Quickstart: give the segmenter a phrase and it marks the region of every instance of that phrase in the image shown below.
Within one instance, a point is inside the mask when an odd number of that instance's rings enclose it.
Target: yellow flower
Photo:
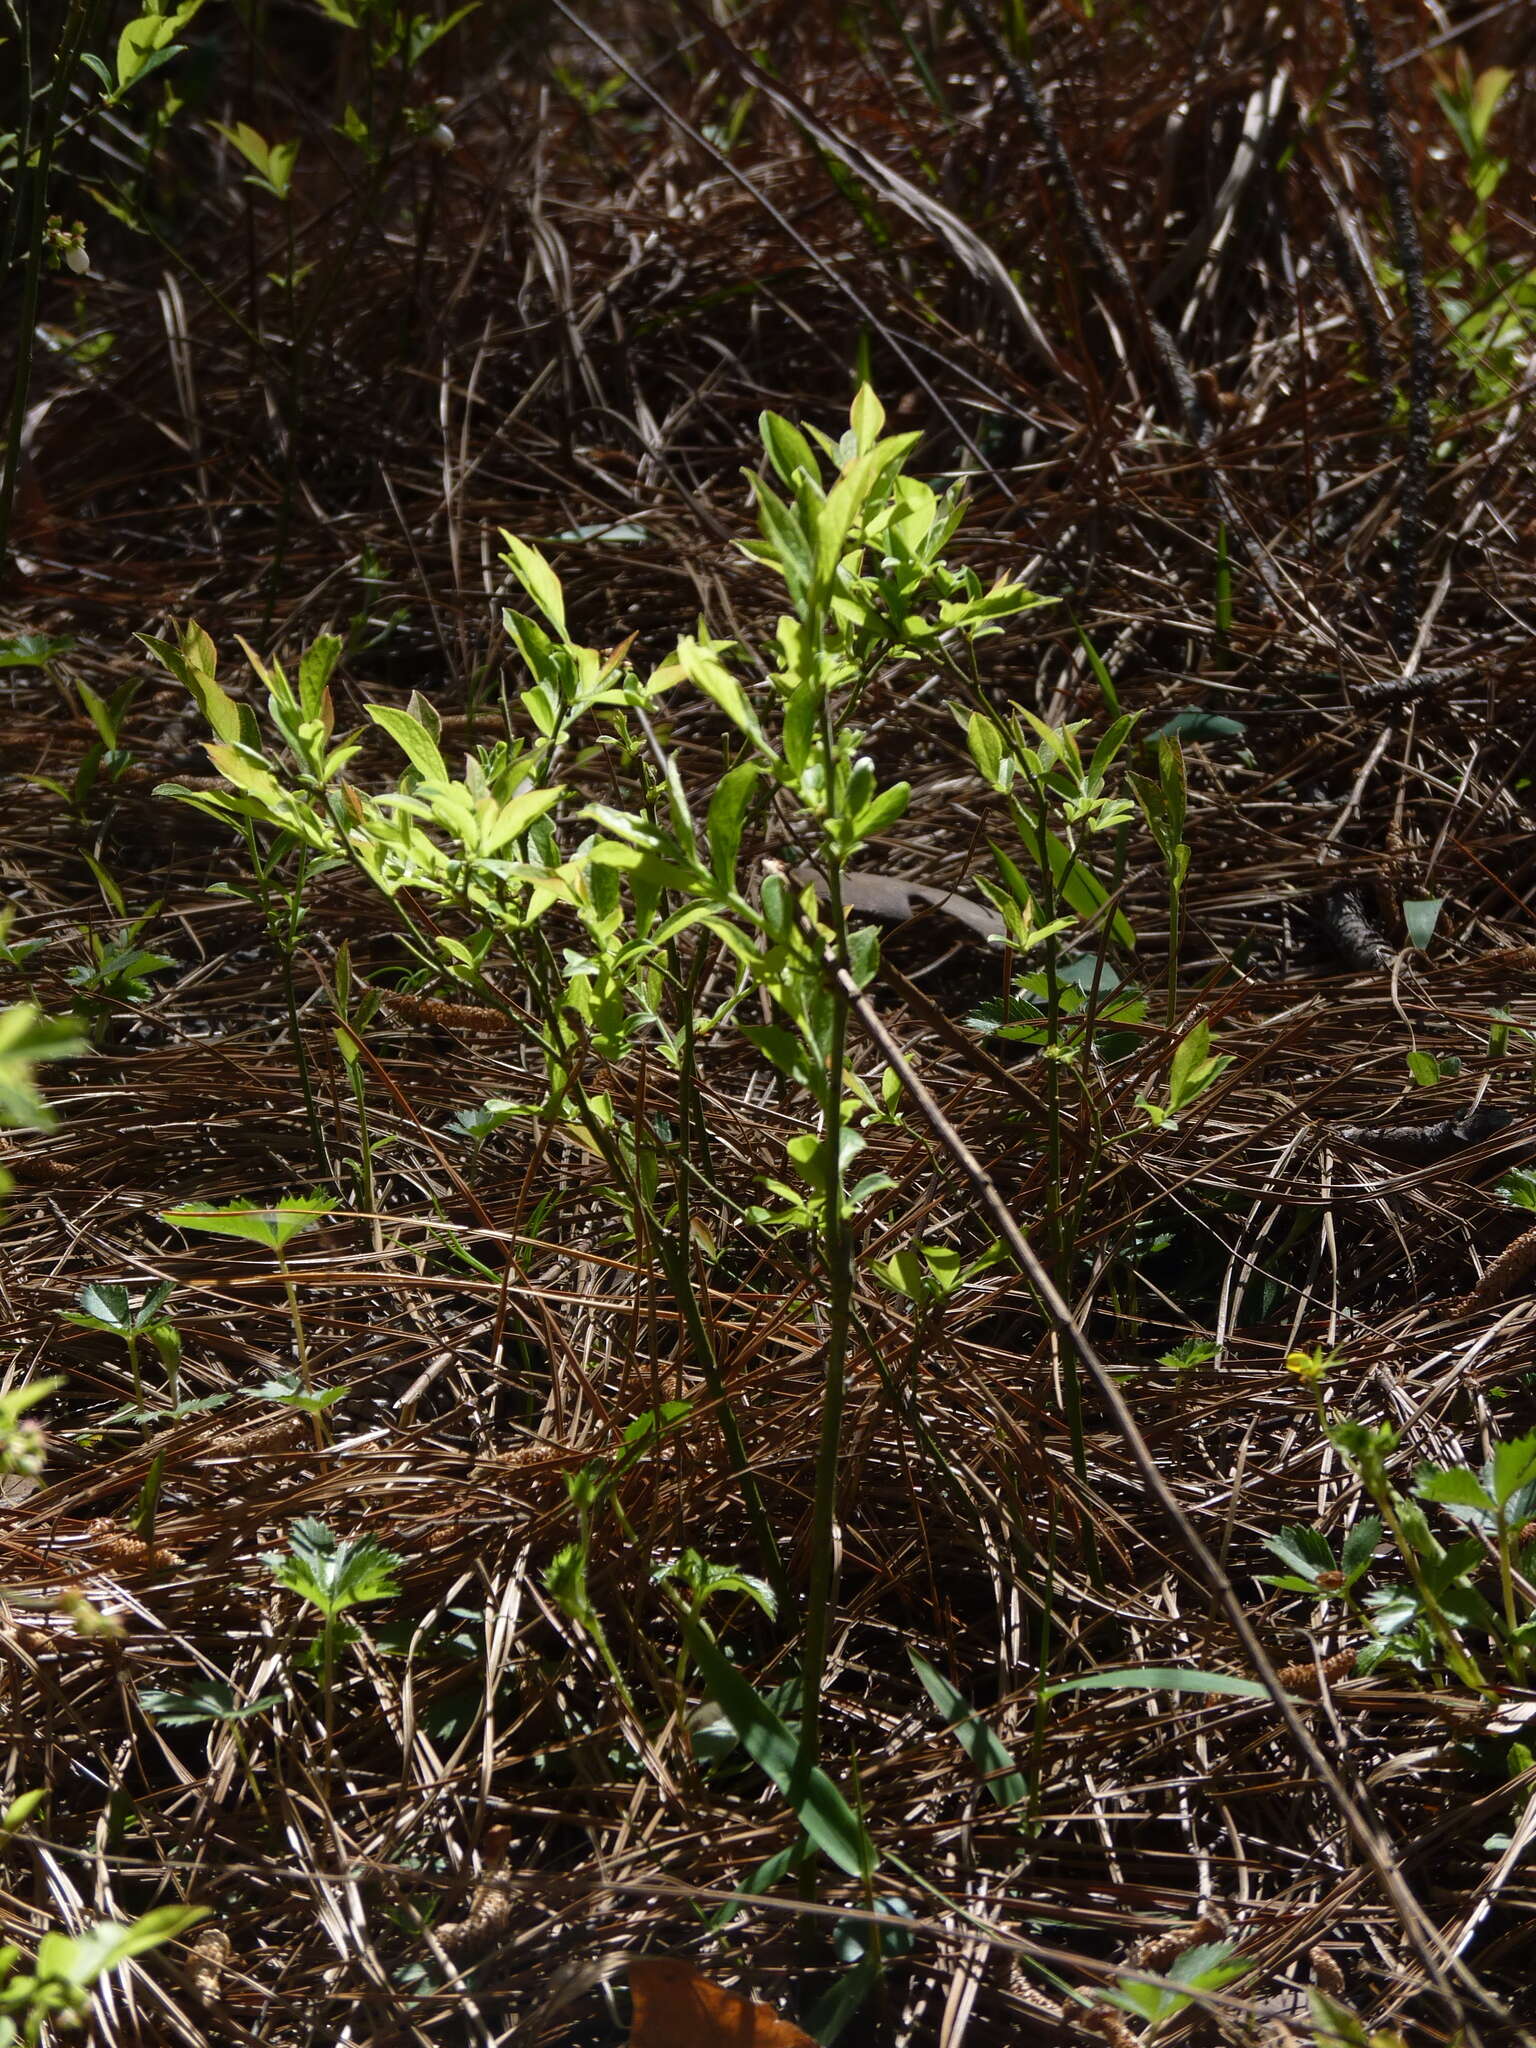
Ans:
[[[1318,1386],[1324,1381],[1337,1358],[1337,1354],[1332,1352],[1325,1353],[1320,1347],[1312,1351],[1294,1350],[1287,1355],[1284,1362],[1285,1369],[1308,1386]]]

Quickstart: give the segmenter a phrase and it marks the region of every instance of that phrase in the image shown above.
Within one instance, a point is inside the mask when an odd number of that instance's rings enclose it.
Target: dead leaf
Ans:
[[[955,919],[986,940],[1006,936],[1005,921],[995,909],[958,892],[877,871],[846,872],[841,879],[842,899],[848,908],[893,922],[903,922],[917,915],[920,908],[926,907]],[[826,882],[809,863],[802,863],[791,872],[795,881],[812,883],[820,897],[827,895]]]
[[[809,2035],[777,2014],[772,2007],[716,1985],[688,1963],[675,1958],[650,1957],[633,1960],[628,1971],[634,2010],[628,2048],[817,2048]]]

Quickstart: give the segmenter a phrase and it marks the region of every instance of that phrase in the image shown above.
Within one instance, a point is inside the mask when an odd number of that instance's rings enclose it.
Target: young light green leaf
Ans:
[[[782,416],[766,411],[760,415],[759,430],[765,451],[776,473],[787,488],[793,490],[797,470],[802,470],[816,483],[820,478],[820,466],[805,436]]]
[[[715,653],[690,636],[683,636],[677,644],[676,659],[685,676],[704,692],[765,757],[771,758],[772,754],[742,685]]]
[[[392,706],[368,704],[368,716],[393,739],[425,782],[435,785],[447,784],[451,779],[437,743],[424,724],[408,712]]]
[[[502,535],[507,551],[503,558],[529,596],[551,623],[562,642],[569,642],[562,588],[558,577],[546,558],[534,547],[503,530]]]
[[[980,713],[973,713],[969,719],[966,730],[967,744],[979,774],[990,788],[1000,787],[1004,748],[1002,731],[994,720]]]
[[[1536,1485],[1536,1432],[1512,1441],[1499,1443],[1494,1449],[1488,1472],[1493,1494],[1500,1509],[1504,1509],[1521,1489]]]
[[[7,1805],[0,1817],[0,1836],[10,1836],[22,1827],[46,1802],[50,1795],[45,1787],[24,1792]]]
[[[33,1068],[42,1061],[73,1057],[85,1051],[88,1043],[73,1020],[56,1020],[44,1016],[33,1004],[23,1002],[0,1011],[0,1126],[47,1130],[54,1128],[55,1117],[34,1087]]]
[[[1175,1114],[1205,1092],[1232,1062],[1233,1056],[1212,1054],[1210,1025],[1202,1018],[1185,1036],[1174,1053],[1170,1068],[1169,1108]]]
[[[910,797],[910,783],[897,782],[881,792],[859,812],[853,823],[853,834],[861,841],[875,837],[904,814]]]
[[[859,454],[864,454],[874,447],[878,440],[886,419],[885,409],[871,387],[866,383],[861,385],[850,409],[850,422]]]

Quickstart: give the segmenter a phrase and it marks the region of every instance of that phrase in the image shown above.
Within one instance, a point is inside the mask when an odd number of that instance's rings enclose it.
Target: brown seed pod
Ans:
[[[1478,1281],[1457,1306],[1458,1313],[1469,1313],[1496,1305],[1516,1291],[1536,1269],[1536,1225],[1510,1244],[1486,1269]]]

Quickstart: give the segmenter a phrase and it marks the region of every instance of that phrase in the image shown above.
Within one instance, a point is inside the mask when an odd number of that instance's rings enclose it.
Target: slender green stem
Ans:
[[[296,1284],[280,1250],[277,1255],[278,1267],[288,1304],[294,1334],[300,1382],[306,1395],[312,1396],[314,1391],[306,1339]],[[313,1409],[309,1412],[316,1451],[324,1450],[330,1439],[330,1426],[323,1413]]]
[[[1412,1580],[1421,1605],[1449,1666],[1461,1681],[1474,1690],[1486,1693],[1490,1688],[1487,1680],[1465,1649],[1425,1576],[1418,1554],[1397,1513],[1391,1491],[1388,1487],[1376,1495],[1376,1503],[1398,1548],[1400,1557]]]
[[[537,993],[540,1012],[549,1029],[542,1046],[546,1059],[566,1073],[568,1094],[583,1114],[585,1126],[615,1182],[648,1223],[654,1252],[678,1307],[693,1355],[702,1371],[722,1431],[735,1480],[752,1528],[765,1574],[781,1602],[788,1598],[788,1579],[773,1528],[753,1472],[742,1432],[727,1390],[714,1342],[699,1303],[687,1244],[658,1220],[636,1162],[592,1108],[579,1069],[582,1047],[563,1025],[564,1011],[552,957],[541,929],[537,935],[537,948],[519,949],[518,961]],[[501,993],[482,977],[476,981],[477,992],[496,1008],[507,1008]]]
[[[1511,1556],[1512,1535],[1501,1512],[1496,1529],[1496,1538],[1502,1602],[1506,1634],[1505,1651],[1511,1674],[1518,1684],[1524,1684],[1528,1658],[1519,1642],[1519,1618],[1513,1576]]]
[[[1182,889],[1174,869],[1170,869],[1168,909],[1169,924],[1166,992],[1166,1025],[1171,1030],[1175,1024],[1177,1015],[1177,993],[1181,937]]]
[[[826,1156],[823,1248],[828,1288],[826,1362],[814,1483],[802,1667],[802,1716],[795,1775],[802,1783],[818,1760],[820,1744],[819,1708],[837,1586],[837,1515],[843,1414],[846,1400],[848,1342],[852,1318],[855,1281],[852,1221],[845,1211],[843,1166],[843,1081],[849,1006],[842,988],[834,983],[831,1043],[827,1066],[824,1141]],[[839,954],[844,955],[846,938],[838,865],[829,863],[829,906]]]

